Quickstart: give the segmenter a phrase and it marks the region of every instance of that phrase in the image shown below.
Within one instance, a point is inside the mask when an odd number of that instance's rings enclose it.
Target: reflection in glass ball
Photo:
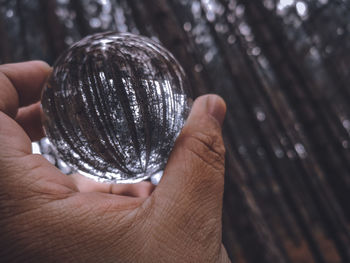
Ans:
[[[89,36],[76,43],[58,58],[43,93],[42,104],[45,117],[44,124],[46,132],[58,155],[62,159],[77,172],[101,182],[130,183],[141,181],[163,170],[176,138],[182,128],[189,113],[191,102],[189,85],[180,65],[169,52],[157,43],[147,38],[128,34],[118,34],[110,32]]]

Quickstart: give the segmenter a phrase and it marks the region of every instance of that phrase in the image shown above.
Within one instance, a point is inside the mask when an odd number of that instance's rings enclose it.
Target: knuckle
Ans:
[[[15,117],[17,112],[18,102],[18,95],[11,81],[4,72],[3,73],[0,67],[0,111],[12,117]]]
[[[225,149],[222,138],[221,134],[219,132],[212,130],[214,131],[200,131],[189,134],[185,134],[183,140],[184,147],[188,151],[194,156],[213,168],[221,170],[224,166],[225,154]]]

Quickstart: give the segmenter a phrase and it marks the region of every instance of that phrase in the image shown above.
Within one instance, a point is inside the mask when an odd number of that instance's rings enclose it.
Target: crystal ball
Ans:
[[[191,107],[191,90],[183,70],[172,54],[159,44],[151,39],[137,35],[108,32],[89,36],[74,44],[58,58],[53,67],[53,71],[46,84],[42,95],[43,121],[46,134],[60,159],[67,163],[74,171],[100,182],[119,183],[135,183],[162,172],[176,139],[184,124]]]

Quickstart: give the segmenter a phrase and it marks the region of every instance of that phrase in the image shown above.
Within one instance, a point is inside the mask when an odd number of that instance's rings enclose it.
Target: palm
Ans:
[[[78,239],[84,245],[102,236],[106,239],[81,255],[85,256],[78,261],[88,261],[86,257],[93,253],[95,257],[112,258],[117,255],[107,251],[99,251],[99,247],[108,245],[108,240],[123,240],[139,209],[145,205],[147,197],[152,193],[152,184],[144,182],[137,185],[124,185],[120,186],[95,183],[78,175],[66,176],[43,157],[43,156],[31,153],[31,139],[39,139],[43,134],[40,122],[40,105],[36,104],[16,110],[13,105],[17,104],[15,95],[6,98],[7,108],[0,109],[5,112],[0,112],[0,140],[2,146],[0,150],[0,165],[1,183],[0,196],[3,197],[0,202],[0,211],[3,217],[8,219],[0,222],[2,226],[0,233],[4,241],[17,240],[22,233],[30,233],[31,243],[18,244],[23,248],[30,247],[30,250],[24,252],[30,255],[31,250],[45,258],[52,238],[59,244],[65,244],[72,249],[77,249],[75,244]],[[62,250],[58,250],[50,256],[54,258],[61,258],[65,255],[70,255],[74,252],[62,254]],[[118,233],[105,226],[114,226],[117,222],[120,226]],[[12,95],[10,90],[2,88],[0,91],[5,91],[7,95]],[[42,240],[41,244],[36,244],[33,240]],[[8,105],[12,106],[12,110],[8,112]],[[79,246],[79,251],[83,250],[85,246]],[[39,127],[33,127],[33,123],[37,123]],[[16,86],[16,81],[11,80],[12,84]],[[44,78],[40,78],[38,82],[43,82]],[[15,225],[17,230],[12,230]],[[7,211],[11,212],[7,217]],[[48,218],[42,217],[47,214]],[[45,235],[41,234],[43,229]],[[30,222],[26,221],[30,218]]]
[[[168,162],[161,183],[154,192],[151,183],[145,182],[135,185],[115,185],[99,184],[78,175],[65,176],[42,156],[31,153],[31,141],[40,139],[44,135],[41,123],[41,109],[39,104],[41,89],[51,69],[46,64],[39,62],[24,63],[0,66],[0,186],[0,247],[7,247],[0,254],[2,260],[26,262],[77,262],[154,262],[153,258],[158,262],[229,262],[221,241],[221,222],[224,168],[224,149],[221,133],[221,126],[225,113],[225,103],[216,96],[204,96],[196,100],[187,122],[176,142]]]

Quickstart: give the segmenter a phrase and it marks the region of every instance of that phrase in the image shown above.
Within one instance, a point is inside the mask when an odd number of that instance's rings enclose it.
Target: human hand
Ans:
[[[0,242],[0,258],[2,262],[230,262],[221,241],[222,230],[221,221],[224,174],[224,148],[221,133],[221,125],[224,118],[226,107],[222,99],[213,95],[200,97],[195,102],[187,122],[176,142],[168,162],[161,182],[153,192],[150,184],[145,182],[137,185],[123,186],[100,184],[78,177],[65,176],[42,156],[31,153],[31,140],[36,140],[44,136],[41,121],[40,97],[42,86],[51,70],[49,66],[42,62],[28,62],[0,66]]]

